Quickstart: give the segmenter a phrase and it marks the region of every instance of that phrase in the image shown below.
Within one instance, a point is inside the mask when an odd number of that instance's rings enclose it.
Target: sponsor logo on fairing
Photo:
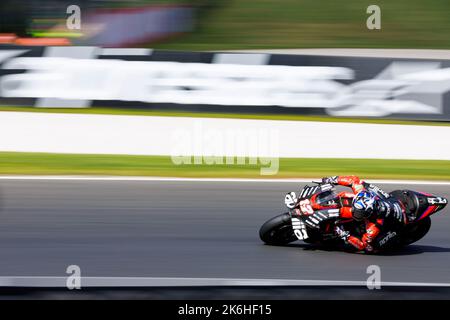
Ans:
[[[285,195],[285,201],[284,199],[285,204],[289,209],[293,209],[296,206],[297,202],[297,197],[294,191],[289,193]]]
[[[332,209],[328,210],[328,215],[330,218],[333,217],[339,217],[340,214],[339,209]]]
[[[427,198],[428,203],[431,204],[435,205],[436,204],[447,204],[448,200],[442,197],[429,198],[431,197]]]
[[[328,183],[329,184],[324,184],[320,186],[322,192],[325,191],[327,191],[333,189],[333,185]]]
[[[375,185],[371,184],[369,184],[368,188],[369,190],[374,192],[378,195],[381,195],[386,198],[390,198],[391,196],[386,192],[382,190],[382,189]]]
[[[389,231],[386,236],[379,241],[379,245],[382,246],[383,246],[390,240],[396,236],[398,234],[394,231]]]
[[[300,219],[296,218],[291,218],[292,223],[292,227],[294,231],[295,236],[300,240],[304,240],[308,238],[309,237],[307,233],[306,228],[304,224]]]

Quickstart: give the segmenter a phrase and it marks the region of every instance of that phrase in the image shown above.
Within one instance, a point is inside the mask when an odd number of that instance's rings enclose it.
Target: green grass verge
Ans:
[[[280,159],[278,174],[269,176],[260,176],[260,168],[268,166],[254,165],[174,165],[169,156],[140,156],[118,155],[84,155],[64,154],[0,152],[0,175],[106,175],[129,176],[156,176],[179,177],[268,178],[299,178],[318,177],[332,175],[340,175],[355,174],[365,178],[450,180],[450,161],[389,160],[361,159]]]
[[[200,24],[196,31],[185,36],[152,47],[167,49],[192,50],[210,50],[288,48],[360,48],[450,48],[450,20],[448,16],[450,2],[446,0],[376,0],[257,0],[216,0],[218,7],[200,16]],[[381,10],[381,30],[367,30],[366,21],[369,16],[366,12],[367,7],[372,4],[380,5]]]
[[[335,122],[367,123],[380,124],[422,125],[433,126],[450,126],[450,122],[424,121],[395,120],[391,119],[369,118],[354,118],[319,116],[313,116],[281,114],[250,114],[242,113],[238,114],[234,113],[191,112],[175,111],[163,111],[147,109],[119,108],[98,107],[84,108],[44,108],[26,107],[0,106],[0,111],[48,113],[83,114],[121,115],[157,116],[176,117],[220,118],[241,119],[270,120],[306,121]]]

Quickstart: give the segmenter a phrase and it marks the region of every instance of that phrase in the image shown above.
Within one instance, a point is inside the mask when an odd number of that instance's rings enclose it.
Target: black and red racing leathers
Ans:
[[[337,185],[350,187],[353,193],[343,192],[339,193],[339,197],[348,198],[352,198],[361,191],[366,190],[374,192],[377,196],[376,206],[374,212],[365,222],[365,231],[361,238],[350,234],[345,236],[344,240],[358,250],[373,251],[373,244],[377,241],[377,247],[385,243],[379,241],[388,238],[392,240],[396,233],[389,233],[385,238],[384,234],[392,228],[400,225],[405,222],[405,210],[403,204],[379,188],[373,185],[360,180],[357,176],[336,176],[323,179],[327,182]],[[351,216],[351,207],[341,207],[340,212],[341,216]]]

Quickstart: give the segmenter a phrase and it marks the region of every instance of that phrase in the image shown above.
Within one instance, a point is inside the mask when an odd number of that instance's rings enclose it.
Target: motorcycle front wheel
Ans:
[[[298,240],[294,233],[292,227],[291,217],[289,213],[285,213],[270,219],[264,223],[261,227],[259,231],[259,235],[262,241],[267,244],[280,246],[281,245],[285,245],[289,243]]]

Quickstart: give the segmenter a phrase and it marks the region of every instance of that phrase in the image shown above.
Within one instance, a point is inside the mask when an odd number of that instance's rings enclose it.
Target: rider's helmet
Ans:
[[[360,221],[366,219],[370,217],[374,211],[375,205],[376,205],[377,195],[370,191],[365,190],[359,192],[354,198],[352,204],[352,215],[355,220]]]

